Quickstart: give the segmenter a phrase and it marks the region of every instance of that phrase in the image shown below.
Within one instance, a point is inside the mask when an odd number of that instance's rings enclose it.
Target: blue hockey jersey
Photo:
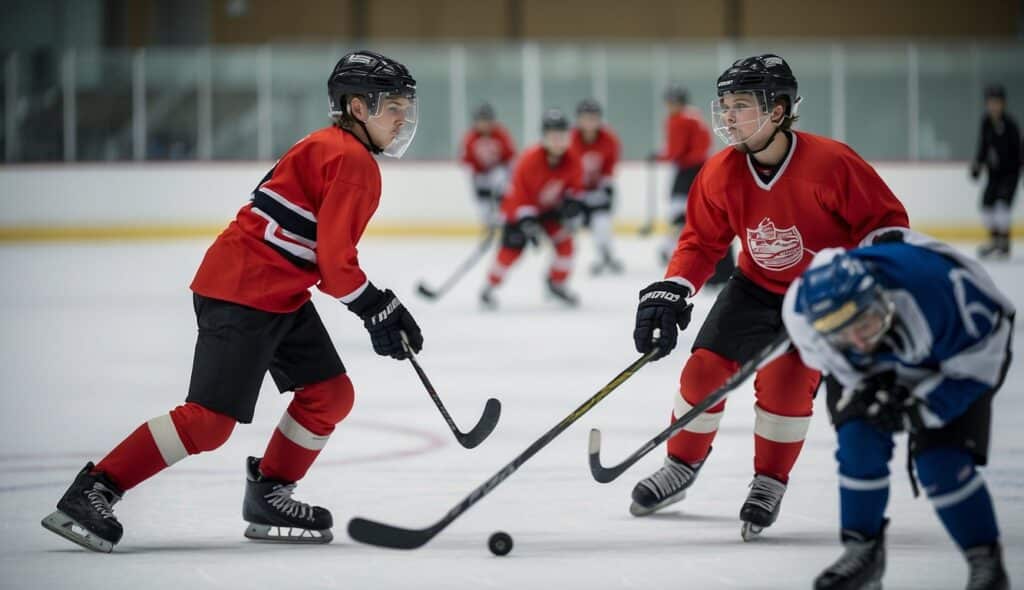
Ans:
[[[789,287],[783,304],[783,319],[788,332],[804,363],[836,378],[844,387],[846,397],[867,376],[886,370],[895,370],[900,381],[925,403],[925,427],[937,428],[962,414],[973,401],[1000,383],[1009,360],[1014,305],[998,289],[981,265],[945,244],[923,235],[908,231],[905,243],[890,243],[851,250],[849,255],[864,261],[891,297],[896,309],[894,323],[877,350],[869,355],[838,351],[814,330],[798,303],[799,278]],[[827,263],[843,249],[828,249],[817,253],[810,267]]]

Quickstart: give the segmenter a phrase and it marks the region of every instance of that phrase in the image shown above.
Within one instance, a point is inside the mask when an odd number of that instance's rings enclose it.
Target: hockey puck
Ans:
[[[488,546],[491,552],[497,556],[502,556],[506,555],[512,550],[513,544],[513,540],[510,535],[501,531],[493,533],[490,537],[488,542]]]

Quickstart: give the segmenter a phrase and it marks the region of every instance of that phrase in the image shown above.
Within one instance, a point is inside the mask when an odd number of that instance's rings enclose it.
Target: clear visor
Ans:
[[[715,133],[726,145],[731,146],[744,143],[769,123],[770,117],[766,107],[767,103],[764,91],[759,90],[733,93],[728,93],[712,101],[710,110],[712,127]]]
[[[894,311],[894,306],[888,298],[883,296],[878,298],[858,314],[850,321],[838,329],[823,335],[832,346],[841,351],[851,350],[863,353],[868,353],[874,350],[891,327]]]
[[[367,121],[367,126],[372,127],[377,135],[383,135],[391,139],[385,146],[380,146],[383,154],[396,158],[401,158],[411,144],[416,132],[418,121],[417,104],[416,99],[395,95],[380,96],[376,102],[376,106]]]

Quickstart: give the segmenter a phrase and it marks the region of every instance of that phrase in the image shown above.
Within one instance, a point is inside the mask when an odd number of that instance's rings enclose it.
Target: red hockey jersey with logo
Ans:
[[[495,123],[490,134],[483,135],[472,129],[464,136],[462,150],[462,161],[470,166],[474,173],[484,173],[499,165],[506,165],[510,164],[515,155],[515,144],[509,133],[502,125]]]
[[[603,187],[611,182],[614,174],[614,170],[620,155],[620,143],[616,134],[609,127],[605,126],[598,130],[596,137],[592,143],[585,143],[583,135],[578,128],[573,129],[571,135],[570,151],[580,160],[582,169],[582,186],[584,191],[592,191]]]
[[[854,248],[875,231],[887,228],[906,228],[910,225],[904,207],[871,166],[845,144],[809,133],[793,132],[789,152],[770,181],[766,182],[758,175],[749,155],[729,147],[714,156],[700,169],[689,194],[686,223],[666,272],[666,278],[679,277],[696,292],[710,276],[735,236],[739,236],[743,246],[737,265],[744,275],[771,292],[782,294],[793,280],[803,272],[815,253],[826,247]]]
[[[294,311],[310,299],[309,287],[314,286],[347,304],[366,288],[367,279],[358,262],[357,245],[380,200],[381,178],[378,164],[370,152],[355,136],[337,127],[329,127],[316,131],[298,142],[278,161],[253,191],[250,202],[241,208],[236,217],[208,249],[191,285],[193,291],[204,296],[233,302],[270,312],[283,313]]]
[[[568,151],[553,166],[549,163],[547,153],[542,145],[537,145],[523,152],[515,167],[511,183],[501,203],[501,213],[505,221],[514,222],[526,216],[537,216],[557,209],[565,197],[578,198],[581,187],[582,168],[576,155]]]
[[[699,110],[693,107],[687,107],[679,112],[668,117],[665,124],[666,144],[665,151],[658,155],[658,160],[670,162],[681,168],[692,168],[700,165],[707,159],[709,150],[711,146],[711,134]]]

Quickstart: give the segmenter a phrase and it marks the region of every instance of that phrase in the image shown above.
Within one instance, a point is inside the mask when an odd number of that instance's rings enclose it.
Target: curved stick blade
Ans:
[[[468,449],[474,448],[489,436],[496,426],[499,420],[501,412],[501,404],[499,400],[493,398],[489,398],[486,403],[481,417],[476,425],[473,429],[466,433],[457,433],[456,438],[461,445]]]
[[[607,483],[615,479],[619,474],[614,469],[607,469],[601,465],[600,458],[601,436],[600,430],[595,428],[590,430],[589,437],[588,448],[589,458],[589,465],[592,475],[596,481],[603,483]]]
[[[415,549],[423,545],[436,535],[436,531],[432,528],[426,529],[407,529],[390,525],[367,519],[357,517],[350,520],[348,527],[348,534],[355,540],[362,543],[388,548],[399,549]]]
[[[427,287],[423,282],[418,282],[416,289],[417,293],[424,297],[428,299],[433,300],[437,298],[437,292]]]

